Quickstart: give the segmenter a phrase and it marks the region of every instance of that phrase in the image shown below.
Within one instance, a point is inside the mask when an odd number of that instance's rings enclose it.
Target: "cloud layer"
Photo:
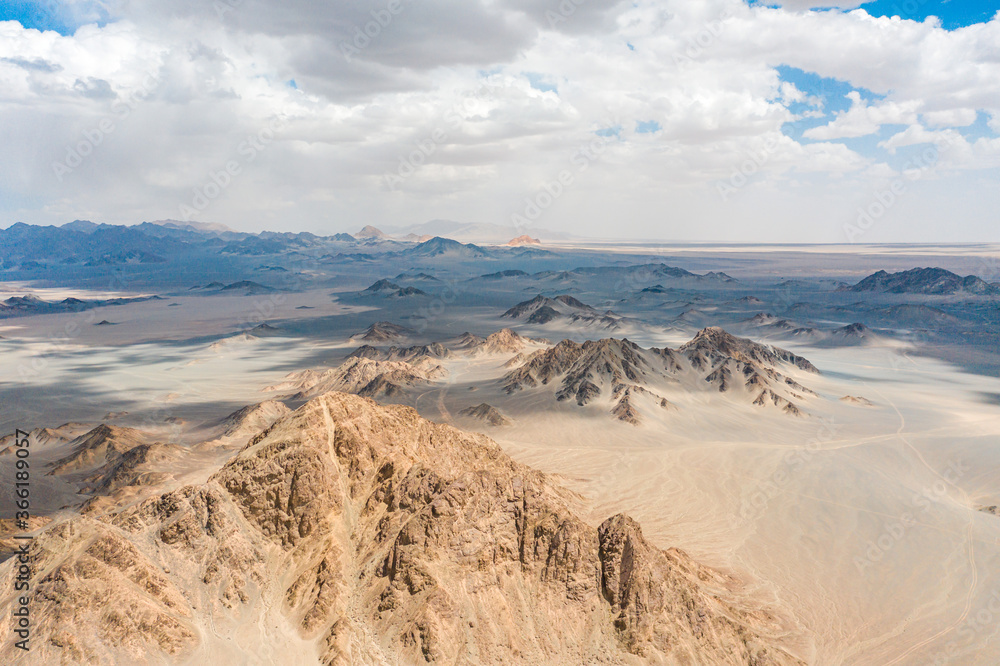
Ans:
[[[870,16],[863,9],[808,11],[804,2],[772,8],[725,0],[698,2],[614,2],[606,0],[382,0],[355,2],[232,0],[168,0],[161,3],[123,3],[98,24],[83,24],[70,35],[27,29],[16,21],[0,22],[0,138],[8,158],[0,162],[0,220],[56,224],[79,218],[124,223],[185,216],[246,229],[305,229],[322,233],[356,230],[365,224],[403,225],[433,218],[552,228],[603,237],[772,241],[997,240],[1000,93],[1000,18],[949,32],[932,18],[923,22]],[[907,192],[860,237],[848,229],[878,195],[902,178]],[[573,178],[543,210],[529,207],[567,171]],[[76,2],[75,21],[94,20],[94,8]]]

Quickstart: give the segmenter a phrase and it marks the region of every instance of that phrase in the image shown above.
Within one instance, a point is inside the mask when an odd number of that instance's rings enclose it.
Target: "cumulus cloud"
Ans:
[[[804,225],[791,202],[836,200],[851,188],[861,193],[897,168],[891,161],[898,150],[954,132],[967,147],[961,170],[968,172],[993,165],[992,136],[970,143],[960,133],[983,112],[996,133],[1000,87],[1000,20],[947,32],[934,23],[870,17],[864,10],[806,12],[813,3],[789,2],[782,7],[750,6],[738,0],[616,2],[612,0],[370,0],[359,2],[236,0],[167,0],[161,3],[75,4],[75,20],[96,20],[65,36],[0,22],[0,137],[10,158],[0,165],[5,220],[57,223],[86,216],[116,223],[175,216],[227,162],[238,161],[242,172],[198,217],[248,229],[298,227],[320,232],[351,230],[361,223],[405,224],[440,216],[506,224],[526,199],[565,169],[573,170],[575,182],[538,224],[587,232],[603,229],[613,201],[621,234],[677,237],[692,226],[662,227],[665,208],[706,221],[696,231],[707,236],[756,235],[733,220],[757,218],[758,195],[772,200],[766,233],[809,240],[833,240],[840,227],[835,206],[818,206],[812,225]],[[849,109],[828,115],[829,95],[781,77],[782,64],[849,84]],[[867,150],[844,143],[894,124],[909,128]],[[716,187],[742,171],[753,171],[721,206]],[[825,121],[794,139],[789,126],[817,116]],[[579,172],[580,151],[598,150]]]

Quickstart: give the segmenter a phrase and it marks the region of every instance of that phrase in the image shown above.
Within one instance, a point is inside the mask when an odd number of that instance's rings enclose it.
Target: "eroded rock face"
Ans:
[[[780,664],[798,662],[764,638],[775,630],[775,620],[764,611],[745,612],[719,594],[733,583],[716,572],[698,567],[679,551],[660,551],[646,542],[634,520],[618,515],[595,529],[574,515],[575,499],[545,476],[508,458],[490,439],[426,421],[409,407],[383,406],[354,395],[332,393],[317,397],[255,437],[205,484],[178,489],[97,519],[80,516],[45,530],[34,543],[33,613],[44,620],[35,628],[33,658],[45,662],[195,660],[222,653],[234,658],[269,654],[283,624],[292,636],[275,663],[479,663],[691,663]],[[10,612],[14,574],[11,560],[0,566],[0,612]],[[13,657],[9,640],[0,655],[5,664]]]

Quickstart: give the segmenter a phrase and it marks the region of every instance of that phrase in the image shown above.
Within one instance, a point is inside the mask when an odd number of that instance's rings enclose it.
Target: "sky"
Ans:
[[[155,3],[130,0],[4,1],[0,6],[0,228],[14,223],[59,224],[79,219],[118,224],[167,219],[221,223],[245,231],[353,232],[368,224],[395,229],[436,219],[510,226],[512,236],[547,229],[606,239],[805,243],[1000,242],[1000,1],[922,0],[747,2],[743,0],[353,0],[161,0]]]

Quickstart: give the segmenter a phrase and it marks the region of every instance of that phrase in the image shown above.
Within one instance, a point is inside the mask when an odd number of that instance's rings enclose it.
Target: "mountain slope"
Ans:
[[[614,516],[595,529],[575,516],[569,495],[545,476],[511,460],[491,440],[423,420],[411,408],[379,405],[355,396],[331,393],[310,401],[257,437],[204,484],[188,486],[98,518],[75,518],[44,531],[32,544],[33,660],[124,663],[179,662],[334,664],[397,663],[539,664],[544,663],[647,663],[800,664],[767,637],[780,631],[776,619],[761,609],[747,609],[734,598],[735,581],[695,563],[679,550],[661,551],[645,541],[638,525],[626,516]],[[16,573],[13,559],[0,565],[0,577],[8,590]],[[9,664],[16,648],[5,640],[0,657]],[[10,594],[0,603],[0,612],[10,612]]]

